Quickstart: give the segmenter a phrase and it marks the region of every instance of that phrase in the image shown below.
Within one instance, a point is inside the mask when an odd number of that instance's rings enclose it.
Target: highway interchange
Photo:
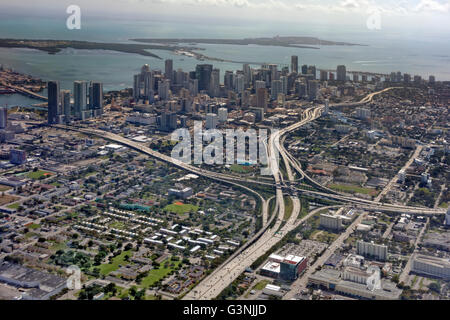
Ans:
[[[344,195],[320,185],[305,173],[296,159],[285,150],[284,143],[287,134],[295,131],[306,124],[320,117],[324,109],[324,105],[313,108],[309,108],[304,111],[299,122],[278,131],[272,132],[266,145],[269,162],[269,167],[273,176],[274,184],[234,176],[201,169],[153,150],[141,144],[115,134],[101,130],[73,127],[75,126],[54,125],[55,128],[80,132],[89,135],[94,135],[129,147],[140,152],[198,175],[241,188],[257,195],[262,204],[262,210],[263,226],[259,232],[209,275],[183,298],[190,300],[210,300],[215,298],[255,261],[267,252],[289,232],[311,217],[317,211],[313,211],[301,219],[297,219],[301,211],[299,195],[306,195],[311,197],[328,199],[345,203],[368,210],[377,211],[402,212],[425,215],[444,214],[444,210],[402,206],[380,203],[380,197],[372,201]],[[269,220],[269,200],[265,199],[257,192],[248,187],[247,184],[255,184],[272,186],[276,187],[276,203],[274,211]],[[343,106],[358,106],[369,102],[377,95],[393,89],[392,87],[370,94],[359,102],[351,103],[330,105],[330,107]],[[294,173],[294,169],[299,175],[300,180],[304,179],[320,191],[305,190],[296,188],[295,184],[299,179]],[[285,194],[291,198],[293,205],[292,212],[288,220],[284,222],[285,212],[285,205],[284,198]],[[279,167],[279,156],[281,156],[287,176],[288,184],[284,181],[283,175]]]

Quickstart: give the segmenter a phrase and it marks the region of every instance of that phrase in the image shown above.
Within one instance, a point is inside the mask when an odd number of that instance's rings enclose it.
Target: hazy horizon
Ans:
[[[65,20],[68,16],[66,9],[69,5],[76,4],[81,8],[82,18],[86,21],[98,19],[121,22],[125,20],[148,21],[182,22],[186,23],[203,21],[208,24],[230,25],[230,27],[257,24],[276,27],[280,24],[306,26],[321,26],[326,29],[344,28],[359,33],[387,33],[416,34],[424,37],[430,35],[450,35],[450,0],[421,0],[405,1],[383,0],[374,1],[366,0],[344,0],[340,1],[320,0],[202,0],[124,0],[108,1],[104,0],[94,1],[80,0],[75,3],[71,0],[42,0],[37,5],[35,1],[27,0],[14,3],[3,3],[1,16],[5,18],[9,17],[30,18],[35,17]],[[367,21],[374,12],[379,12],[381,19],[380,30],[368,30]]]

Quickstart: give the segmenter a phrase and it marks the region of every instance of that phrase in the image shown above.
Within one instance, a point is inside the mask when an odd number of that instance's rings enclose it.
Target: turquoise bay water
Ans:
[[[238,38],[283,35],[316,36],[323,39],[364,44],[368,46],[334,46],[322,47],[318,50],[294,48],[224,45],[197,45],[205,49],[202,53],[208,56],[247,62],[290,64],[290,55],[298,55],[300,64],[315,65],[319,68],[334,69],[340,64],[345,64],[349,70],[389,73],[393,71],[402,71],[427,77],[432,73],[440,80],[450,80],[450,43],[448,37],[424,34],[421,38],[414,32],[397,33],[391,30],[371,31],[362,28],[357,30],[347,27],[337,29],[333,26],[322,25],[280,24],[261,23],[257,24],[205,24],[189,22],[155,21],[110,21],[98,19],[83,21],[81,30],[66,30],[64,19],[44,19],[40,18],[18,19],[3,17],[0,21],[0,38],[56,39],[83,40],[105,42],[129,42],[129,38],[147,37]],[[55,55],[49,55],[43,52],[27,49],[12,49],[0,48],[0,63],[24,73],[31,74],[46,80],[60,80],[62,88],[72,89],[74,80],[95,80],[103,82],[105,90],[119,89],[132,86],[132,75],[137,72],[143,64],[148,63],[153,69],[164,69],[164,59],[174,59],[174,69],[181,68],[185,71],[194,70],[197,63],[212,63],[216,67],[221,69],[221,78],[226,70],[242,69],[242,64],[201,61],[187,57],[175,55],[167,51],[151,50],[163,60],[138,55],[98,50],[79,50],[67,49]],[[8,103],[4,97],[0,96],[0,104]]]

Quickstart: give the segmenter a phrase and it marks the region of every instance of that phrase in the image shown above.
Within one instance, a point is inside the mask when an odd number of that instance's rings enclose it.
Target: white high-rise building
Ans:
[[[336,231],[340,231],[342,228],[342,220],[341,216],[338,215],[322,214],[320,216],[320,226],[324,228],[329,229]]]
[[[266,88],[266,83],[267,82],[258,80],[256,81],[255,82],[255,90],[257,93],[258,89],[262,88]]]
[[[222,123],[227,121],[228,116],[228,112],[227,108],[219,108],[218,111],[218,118],[219,122],[221,122]]]
[[[218,121],[218,117],[217,114],[212,113],[208,113],[206,116],[206,129],[208,130],[212,129],[216,129]]]
[[[154,97],[154,80],[152,72],[146,72],[143,74],[144,82],[144,98],[152,102]]]
[[[400,170],[398,176],[398,180],[400,183],[404,183],[406,178],[406,174],[405,170],[401,169],[403,170]]]
[[[360,119],[365,120],[370,119],[371,115],[371,111],[369,109],[363,108],[357,108],[356,111],[356,115],[358,119]]]
[[[164,101],[169,99],[170,84],[170,80],[167,79],[163,81],[160,81],[158,88],[158,93],[160,100],[162,100]]]
[[[375,244],[371,242],[366,242],[359,240],[361,241],[357,241],[357,254],[364,256],[369,256],[374,258],[378,260],[385,261],[387,260],[388,250],[387,246],[385,245],[381,245]]]
[[[248,86],[252,80],[252,74],[251,69],[249,64],[244,64],[243,67],[244,76],[245,86],[248,87]]]
[[[415,254],[412,263],[412,271],[421,274],[432,275],[430,276],[446,279],[450,279],[450,260],[447,258],[441,258],[437,257],[418,254]]]
[[[242,94],[245,88],[245,80],[244,75],[240,74],[239,73],[236,77],[236,92],[240,94]]]
[[[82,113],[87,110],[87,99],[88,83],[85,81],[75,81],[74,84],[74,89],[73,93],[74,97],[74,109],[77,117],[82,117]]]

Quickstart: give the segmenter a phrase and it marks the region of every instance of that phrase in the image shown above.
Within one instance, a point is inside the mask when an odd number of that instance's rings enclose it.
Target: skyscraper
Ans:
[[[276,64],[269,64],[268,66],[270,71],[271,79],[271,81],[278,80],[279,80],[278,69],[278,65]]]
[[[218,121],[218,117],[217,114],[213,113],[208,113],[206,116],[206,123],[205,127],[207,130],[212,129],[216,129]]]
[[[87,82],[85,81],[75,81],[74,84],[74,89],[73,93],[74,97],[74,108],[76,116],[77,117],[81,119],[84,119],[84,113],[87,109]]]
[[[259,109],[260,108],[264,109],[264,111],[267,111],[267,94],[268,96],[267,89],[265,88],[258,88],[257,91],[257,100],[256,105]]]
[[[411,76],[410,74],[406,74],[405,72],[404,77],[404,83],[409,84],[411,81]]]
[[[415,75],[414,78],[414,83],[416,84],[420,84],[422,81],[422,77],[419,75]]]
[[[91,107],[94,111],[94,116],[98,116],[102,114],[103,114],[103,84],[100,82],[92,82],[91,87],[92,87],[90,99],[90,103]]]
[[[259,80],[255,81],[255,91],[259,91],[257,90],[261,88],[266,88],[266,84],[265,81],[262,81]]]
[[[173,60],[169,59],[165,60],[165,78],[171,80],[172,83],[173,81]]]
[[[70,98],[71,94],[70,90],[62,90],[61,93],[61,106],[62,114],[64,115],[66,124],[67,123],[70,122],[71,116],[71,105]]]
[[[7,121],[8,117],[7,108],[0,108],[0,129],[5,129],[7,126]]]
[[[198,80],[196,79],[189,79],[188,86],[189,91],[192,96],[196,96],[198,93],[199,92],[198,87]]]
[[[318,81],[316,80],[309,80],[308,83],[308,94],[309,98],[311,101],[316,99],[317,97],[319,87],[318,86]]]
[[[317,73],[317,71],[316,66],[310,66],[309,65],[307,74],[311,74],[313,79],[316,79]]]
[[[288,87],[288,78],[286,76],[282,76],[281,78],[280,76],[280,80],[282,83],[282,90],[281,90],[283,94],[287,95]]]
[[[176,113],[172,112],[164,112],[161,114],[160,121],[160,128],[162,131],[166,131],[175,130],[177,127],[177,117]]]
[[[228,112],[227,108],[219,108],[218,111],[218,118],[219,122],[223,122],[222,123],[227,121],[228,116]]]
[[[292,56],[291,59],[291,72],[299,73],[298,72],[298,56]]]
[[[168,100],[169,98],[170,82],[171,81],[167,79],[163,81],[161,81],[159,82],[158,89],[158,93],[160,100]]]
[[[278,94],[281,93],[282,93],[282,81],[280,80],[274,80],[272,81],[271,90],[271,98],[272,100],[276,100],[278,98]]]
[[[213,97],[217,97],[219,95],[220,89],[220,69],[213,69],[211,76],[210,84],[209,95]]]
[[[48,84],[48,124],[55,124],[57,123],[58,113],[58,109],[60,105],[60,86],[58,81],[49,81]]]
[[[200,91],[204,90],[208,92],[211,79],[211,75],[213,67],[212,65],[208,64],[202,64],[196,66],[196,79],[198,79],[198,90]]]
[[[430,75],[429,78],[429,84],[434,84],[435,82],[435,76],[434,75]]]
[[[143,74],[144,82],[143,80],[144,88],[144,99],[149,100],[147,101],[152,102],[154,97],[154,80],[152,72],[146,72]]]
[[[229,91],[233,90],[233,81],[234,75],[233,71],[226,71],[224,77],[224,85],[227,91]]]
[[[337,81],[346,81],[346,69],[345,65],[339,65],[337,68]]]
[[[302,74],[304,74],[304,75],[308,73],[308,65],[302,65]]]
[[[139,100],[140,96],[140,85],[141,87],[140,80],[140,74],[136,74],[137,75],[134,75],[133,92],[133,97],[136,101]]]
[[[242,94],[245,88],[245,82],[244,75],[242,74],[238,74],[236,77],[236,92],[240,94]]]
[[[247,88],[252,80],[252,72],[249,64],[244,64],[243,67],[244,78],[245,82],[245,85]]]
[[[328,72],[324,70],[321,70],[320,73],[320,80],[323,81],[327,81],[328,79]]]

